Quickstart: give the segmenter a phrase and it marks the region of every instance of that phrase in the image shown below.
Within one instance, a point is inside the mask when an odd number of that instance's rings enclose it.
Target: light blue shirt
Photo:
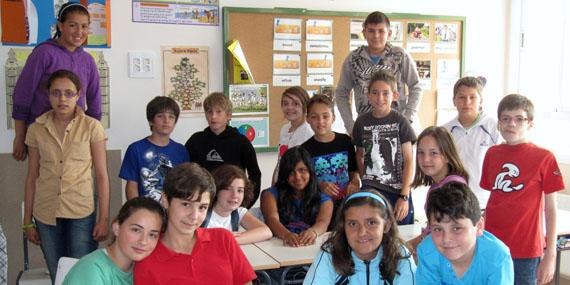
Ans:
[[[332,254],[321,250],[313,262],[303,282],[304,285],[319,284],[335,284],[342,276],[335,271],[332,261]],[[384,253],[381,246],[376,256],[367,264],[352,252],[352,257],[355,264],[355,273],[348,277],[349,284],[367,284],[371,285],[380,284],[386,284],[380,273],[379,266]],[[392,285],[409,285],[414,284],[414,276],[416,269],[416,265],[410,253],[403,247],[402,248],[405,258],[398,260],[397,272]]]
[[[451,264],[436,248],[431,235],[422,241],[418,247],[418,257],[419,261],[416,279],[417,284],[440,284],[444,285],[475,284],[480,285],[484,284],[495,285],[514,284],[514,272],[512,259],[509,250],[505,244],[489,232],[485,231],[482,236],[477,237],[475,253],[470,266],[461,279],[456,276]]]

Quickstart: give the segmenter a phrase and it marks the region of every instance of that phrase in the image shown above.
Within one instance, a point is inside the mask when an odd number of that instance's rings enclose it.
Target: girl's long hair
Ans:
[[[442,154],[448,161],[448,175],[457,175],[463,177],[467,183],[470,177],[466,168],[465,168],[459,155],[453,138],[449,131],[444,127],[430,126],[423,130],[421,134],[418,136],[417,145],[419,146],[421,140],[428,136],[432,136],[438,144],[439,149]],[[414,178],[411,186],[413,187],[433,185],[434,181],[433,178],[424,174],[420,169],[419,162],[416,154],[416,168]]]
[[[381,275],[384,280],[393,280],[399,272],[397,270],[398,264],[401,259],[409,258],[409,252],[403,250],[404,242],[399,236],[397,224],[391,206],[387,201],[379,192],[370,189],[362,191],[372,193],[384,200],[384,204],[373,198],[369,197],[358,197],[343,201],[340,208],[337,212],[336,223],[334,231],[325,243],[321,247],[322,250],[328,252],[332,255],[332,260],[335,271],[342,276],[349,276],[355,274],[355,265],[351,253],[351,248],[348,242],[345,231],[345,213],[349,208],[367,205],[377,209],[380,216],[385,222],[385,227],[390,226],[389,230],[383,234],[381,245],[383,249],[383,254],[379,268]]]
[[[308,183],[303,192],[302,202],[300,207],[303,212],[303,222],[309,225],[314,225],[320,206],[320,192],[318,188],[318,184],[313,164],[310,154],[303,148],[298,146],[289,149],[285,152],[281,159],[279,166],[278,178],[275,186],[278,190],[279,196],[277,200],[280,222],[285,225],[289,223],[289,219],[295,216],[294,213],[296,212],[294,203],[295,197],[295,190],[289,185],[288,180],[289,175],[295,170],[295,166],[300,162],[304,163],[309,171],[310,178]]]

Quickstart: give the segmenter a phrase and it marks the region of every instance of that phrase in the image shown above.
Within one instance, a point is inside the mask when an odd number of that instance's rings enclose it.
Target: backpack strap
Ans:
[[[344,275],[342,275],[335,283],[335,285],[345,285],[349,284],[348,276]]]
[[[238,209],[237,209],[233,211],[232,210],[231,217],[231,221],[232,231],[237,232],[239,229],[239,216]]]
[[[212,208],[210,208],[209,210],[208,208],[207,214],[204,221],[200,227],[205,228],[207,228],[208,225],[212,215]]]

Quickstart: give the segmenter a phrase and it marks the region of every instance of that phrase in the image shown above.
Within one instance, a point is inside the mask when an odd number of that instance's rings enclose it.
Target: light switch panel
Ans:
[[[151,51],[128,51],[129,63],[129,77],[134,78],[155,78],[156,60],[156,54]]]

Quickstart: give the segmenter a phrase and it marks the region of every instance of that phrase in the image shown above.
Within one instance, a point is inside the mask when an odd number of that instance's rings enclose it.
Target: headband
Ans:
[[[86,11],[88,11],[87,8],[80,3],[76,2],[68,2],[68,5],[64,7],[64,8],[59,11],[58,16],[58,21],[62,22],[61,21],[61,17],[63,13],[66,9],[74,6],[78,6],[82,7]]]
[[[349,196],[346,200],[346,202],[350,201],[351,199],[364,197],[368,197],[376,200],[382,204],[384,205],[384,207],[388,208],[387,205],[386,201],[380,196],[376,194],[369,192],[358,192]]]

